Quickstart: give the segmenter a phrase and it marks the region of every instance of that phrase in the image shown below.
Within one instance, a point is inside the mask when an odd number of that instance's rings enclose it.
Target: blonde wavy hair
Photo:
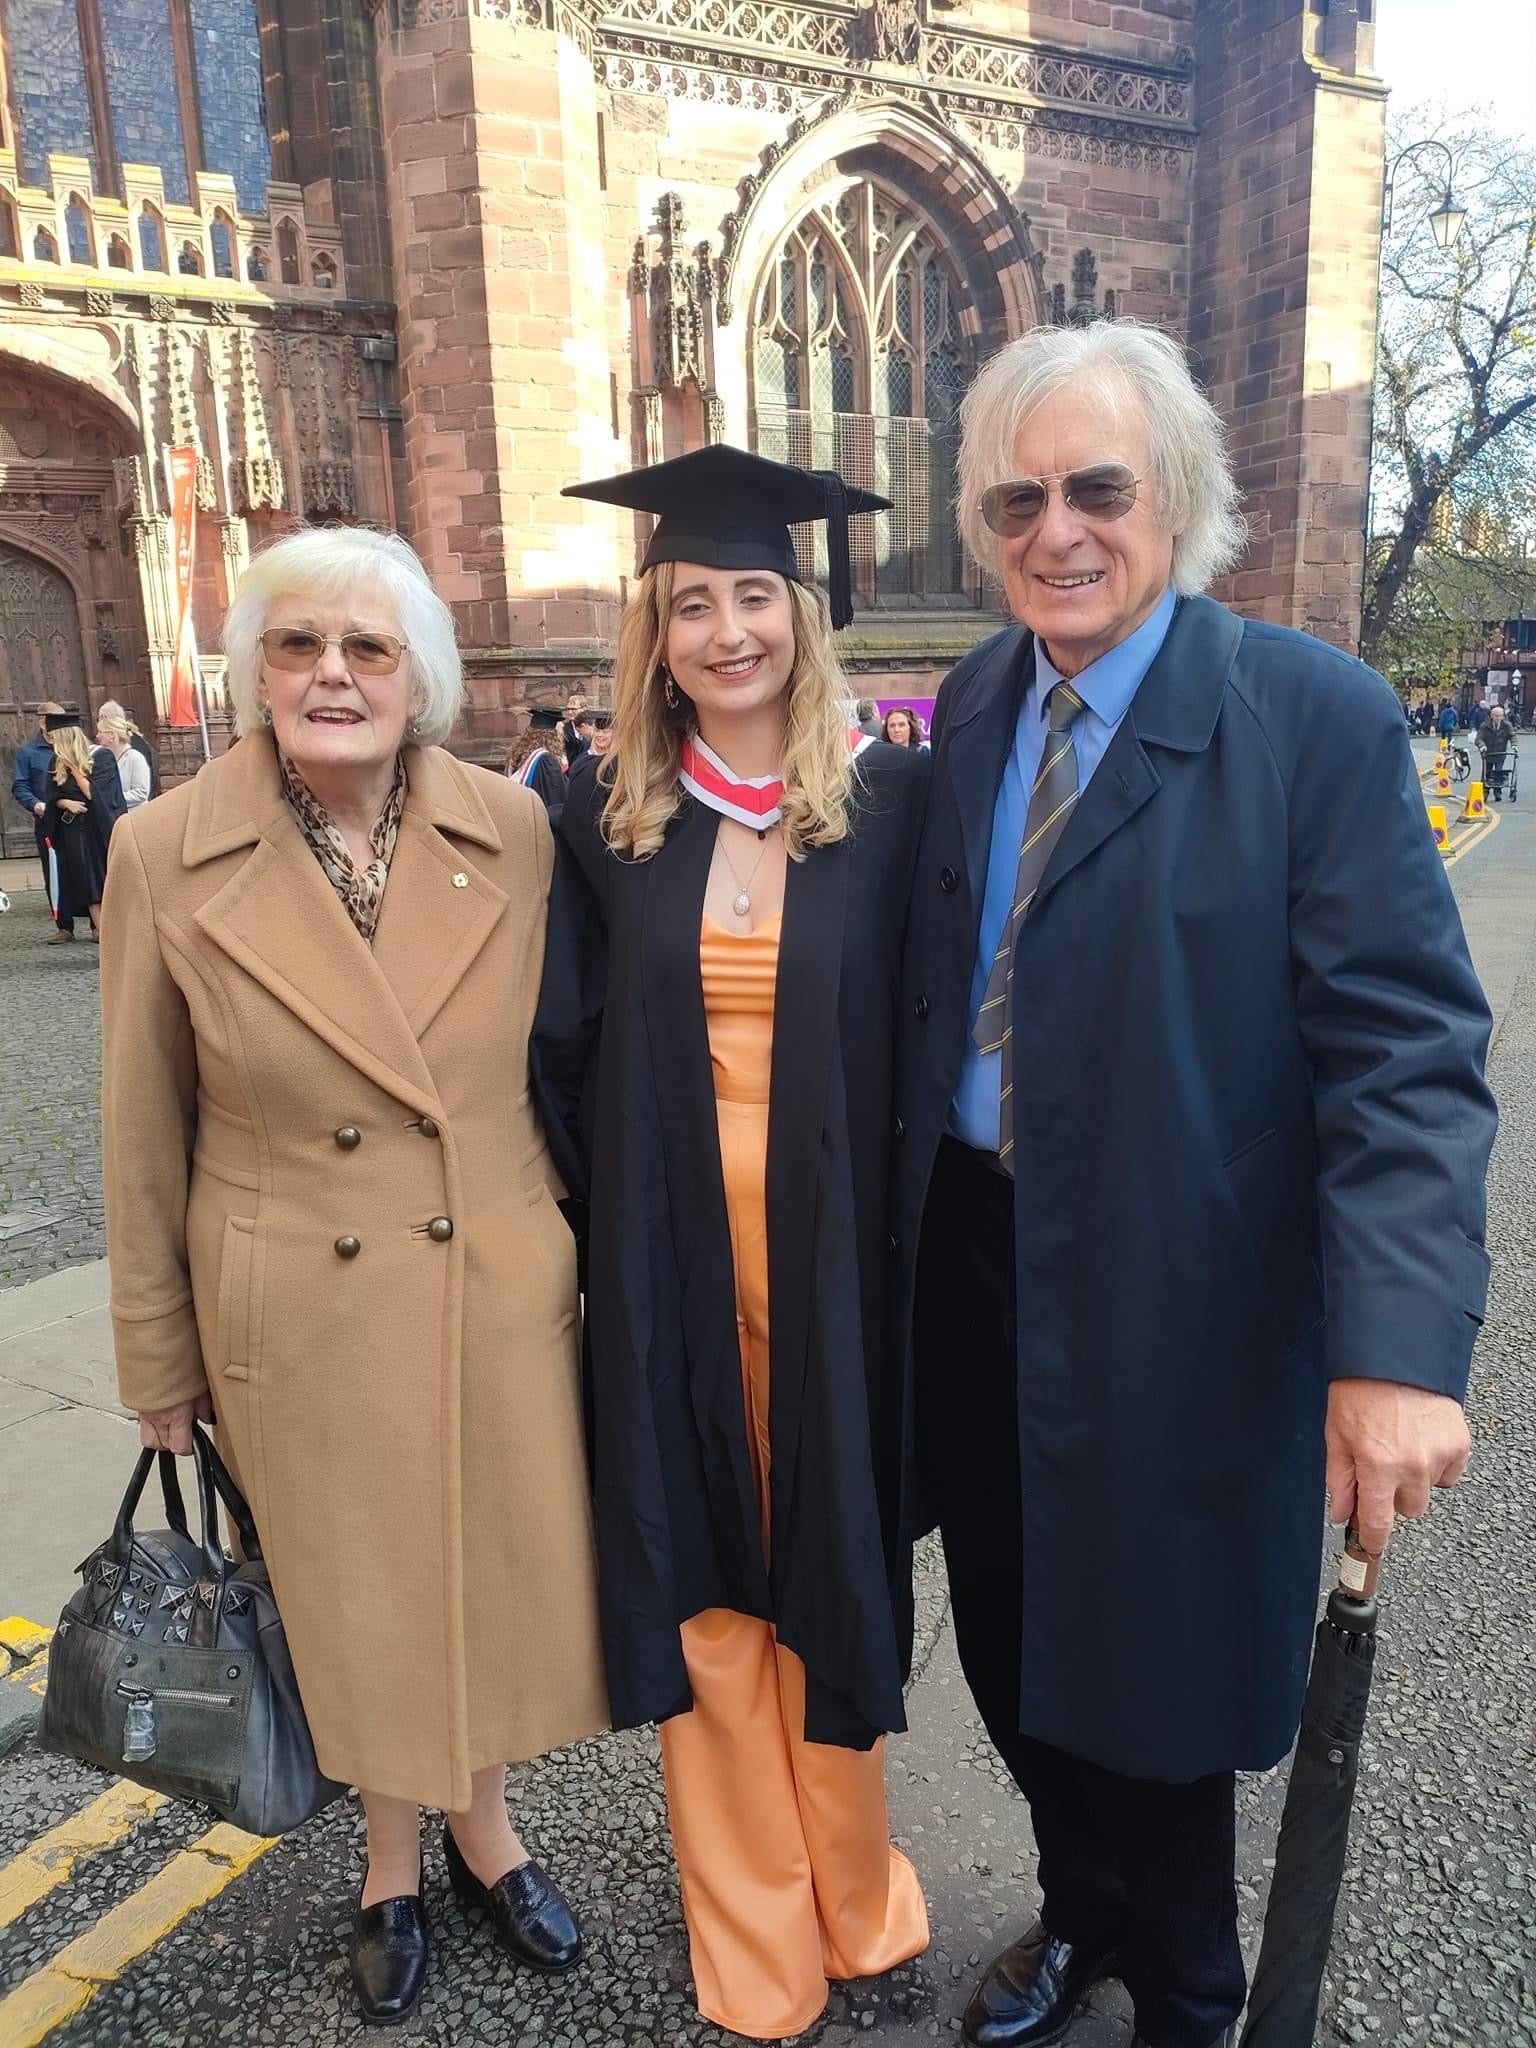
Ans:
[[[676,708],[667,705],[664,674],[667,631],[676,565],[664,562],[643,573],[621,621],[616,658],[612,745],[597,772],[610,791],[603,817],[603,833],[610,848],[638,861],[657,853],[681,801],[678,777],[681,749],[696,727],[693,706],[683,694]],[[781,825],[788,857],[800,862],[811,848],[839,843],[850,831],[855,766],[845,711],[848,687],[837,657],[825,599],[818,590],[785,578],[794,623],[795,653],[787,689]]]
[[[87,736],[79,726],[56,729],[48,735],[56,756],[52,772],[54,782],[61,786],[66,783],[71,772],[87,792],[91,788],[93,751]]]

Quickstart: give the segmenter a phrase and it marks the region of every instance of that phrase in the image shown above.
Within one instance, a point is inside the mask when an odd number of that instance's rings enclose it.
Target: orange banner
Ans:
[[[195,546],[197,450],[191,448],[172,448],[167,451],[171,504],[172,567],[177,610],[176,632],[167,722],[173,727],[194,727],[200,724],[200,680],[192,616],[192,595]]]

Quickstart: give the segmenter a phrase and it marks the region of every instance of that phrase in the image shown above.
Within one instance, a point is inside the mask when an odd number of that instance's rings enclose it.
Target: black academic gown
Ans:
[[[532,758],[532,774],[527,774],[527,763],[518,773],[517,779],[521,780],[539,796],[548,810],[552,827],[557,827],[566,799],[566,775],[554,753],[548,747]]]
[[[620,1728],[668,1718],[692,1705],[679,1624],[714,1606],[769,1620],[807,1668],[806,1736],[858,1749],[904,1724],[902,1689],[910,1659],[910,1551],[899,1504],[907,1412],[887,1284],[889,1169],[899,1131],[892,1116],[892,1055],[902,934],[927,775],[922,757],[881,745],[862,754],[854,834],[789,866],[776,994],[767,1161],[770,1309],[771,1560],[765,1562],[744,1409],[732,1261],[698,953],[704,898],[719,818],[686,798],[658,855],[641,863],[619,859],[602,844],[599,819],[607,790],[595,775],[578,777],[562,819],[543,995],[532,1046],[533,1072],[556,1165],[574,1194],[591,1195],[587,1314],[593,1465],[605,1654],[613,1719]]]
[[[107,747],[94,748],[89,796],[70,775],[62,785],[50,781],[47,811],[43,823],[57,855],[60,899],[55,909],[60,922],[87,916],[91,905],[100,903],[104,892],[109,842],[113,827],[126,810],[116,759]],[[88,804],[84,814],[62,812],[60,799]]]

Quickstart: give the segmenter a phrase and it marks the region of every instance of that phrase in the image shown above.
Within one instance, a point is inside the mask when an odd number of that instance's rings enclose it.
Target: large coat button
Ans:
[[[920,1021],[926,1019],[929,1013],[929,1002],[925,995],[919,995],[915,1000],[913,1006],[914,1016]]]
[[[956,872],[952,867],[946,866],[941,871],[939,877],[941,889],[946,893],[952,893],[958,888],[958,877]]]
[[[338,1238],[335,1242],[334,1248],[337,1255],[345,1260],[355,1258],[361,1251],[361,1241],[354,1236],[347,1235]]]
[[[433,1140],[439,1136],[439,1127],[435,1120],[428,1117],[422,1117],[418,1122],[417,1127],[421,1135]]]
[[[358,1127],[347,1125],[337,1129],[334,1134],[335,1143],[343,1150],[355,1149],[362,1141],[362,1134]]]
[[[450,1218],[438,1217],[431,1220],[428,1226],[428,1236],[436,1242],[445,1242],[451,1239],[454,1233],[454,1226]]]

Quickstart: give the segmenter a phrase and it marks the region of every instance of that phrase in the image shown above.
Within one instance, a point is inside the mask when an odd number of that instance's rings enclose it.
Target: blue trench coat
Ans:
[[[1018,1726],[1025,1733],[1128,1775],[1179,1781],[1224,1769],[1269,1767],[1288,1750],[1299,1716],[1318,1596],[1327,1385],[1334,1376],[1382,1377],[1461,1398],[1485,1302],[1484,1175],[1496,1118],[1482,1074],[1491,1025],[1419,789],[1398,703],[1379,677],[1325,644],[1188,599],[1063,835],[1017,943],[1015,1040],[1019,1431],[1026,1580]],[[944,683],[933,730],[933,774],[903,975],[896,1101],[904,1130],[894,1222],[899,1304],[910,1304],[926,1189],[961,1063],[993,804],[1033,659],[1028,633],[1013,627],[973,651]],[[917,1373],[943,1374],[946,1360],[918,1358]]]

